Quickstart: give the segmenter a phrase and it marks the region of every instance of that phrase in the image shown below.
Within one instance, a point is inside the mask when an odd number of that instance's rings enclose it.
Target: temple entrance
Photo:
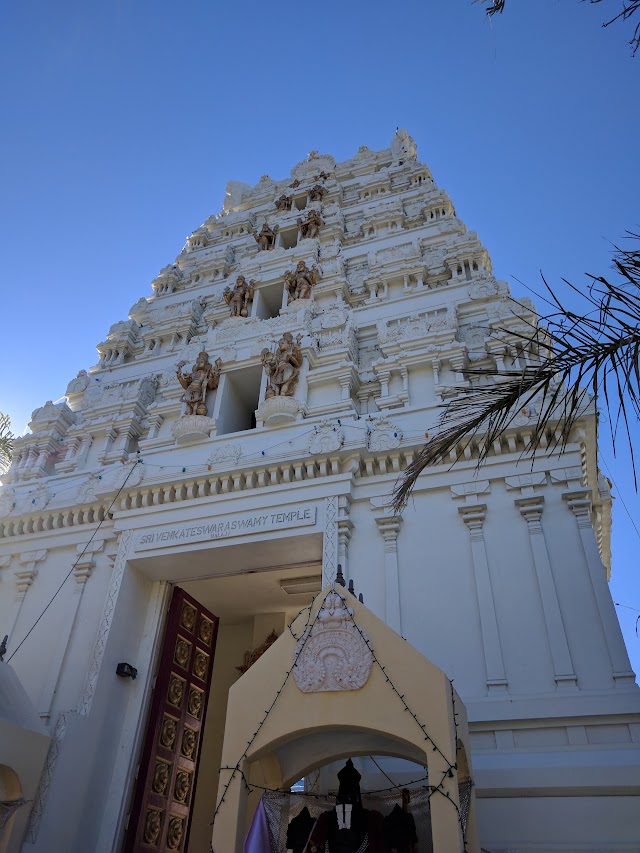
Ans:
[[[164,853],[187,851],[193,807],[194,796],[216,644],[218,618],[182,589],[175,587],[167,618],[158,671],[126,837],[123,849],[124,853],[142,853],[151,849]]]
[[[253,661],[274,637],[280,636],[302,608],[310,604],[321,587],[322,535],[272,536],[267,540],[207,548],[184,550],[136,558],[135,569],[150,578],[174,582],[175,595],[179,592],[200,612],[215,620],[217,633],[206,720],[202,718],[198,746],[200,750],[197,777],[189,797],[189,831],[181,846],[174,848],[182,853],[198,853],[209,849],[212,817],[215,808],[229,689],[239,678],[248,661]],[[147,779],[147,790],[154,780],[156,755],[146,745],[141,748],[140,768],[135,792],[136,802],[130,812],[139,822],[144,819],[140,788],[144,767]],[[166,625],[162,647],[156,654],[158,678],[154,695],[158,693],[161,676],[166,679],[173,669],[171,653],[177,634],[169,630],[174,618],[169,614],[164,621]],[[154,846],[132,847],[131,834],[134,817],[130,817],[125,851],[156,850]],[[153,708],[146,739],[159,712],[152,699]],[[161,803],[148,802],[149,809],[162,811],[164,807]],[[169,762],[169,755],[156,756],[164,762]],[[169,827],[163,824],[162,835]]]

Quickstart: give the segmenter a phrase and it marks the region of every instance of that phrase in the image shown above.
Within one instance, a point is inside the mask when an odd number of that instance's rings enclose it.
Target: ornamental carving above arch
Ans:
[[[358,629],[352,618],[352,612],[338,593],[331,591],[326,597],[314,623],[299,639],[296,646],[293,673],[298,688],[305,693],[332,691],[355,690],[362,688],[368,680],[373,661],[373,657],[366,635]]]

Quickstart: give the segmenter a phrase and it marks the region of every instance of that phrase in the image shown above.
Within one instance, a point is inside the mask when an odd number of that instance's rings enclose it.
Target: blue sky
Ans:
[[[256,182],[264,172],[279,180],[312,148],[347,159],[362,145],[386,147],[397,126],[406,127],[418,142],[419,154],[452,198],[458,213],[489,248],[496,274],[522,296],[522,283],[538,289],[540,269],[554,283],[565,277],[579,284],[583,272],[607,273],[611,244],[640,224],[638,150],[640,57],[631,59],[625,26],[600,27],[618,0],[592,5],[573,0],[542,0],[507,3],[507,12],[488,23],[481,7],[466,0],[423,0],[401,4],[325,2],[221,3],[211,0],[107,0],[103,2],[34,0],[27,4],[4,4],[0,10],[0,113],[0,194],[3,331],[0,340],[0,409],[8,412],[20,433],[35,407],[63,395],[69,379],[96,362],[95,346],[141,295],[150,295],[150,279],[179,252],[187,235],[220,207],[227,179]],[[603,454],[620,494],[614,508],[613,599],[640,610],[640,571],[635,560],[640,538],[621,502],[639,527],[639,505],[624,457],[616,461],[606,445]],[[635,669],[640,671],[640,642],[634,632],[636,612],[618,608]]]

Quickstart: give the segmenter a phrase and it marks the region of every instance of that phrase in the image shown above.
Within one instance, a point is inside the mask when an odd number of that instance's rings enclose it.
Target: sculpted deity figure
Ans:
[[[317,267],[315,265],[309,270],[306,265],[306,261],[302,260],[297,263],[296,271],[288,271],[284,276],[290,302],[299,299],[306,299],[310,298],[312,288],[316,283],[318,279]]]
[[[319,229],[323,222],[316,210],[311,209],[308,214],[306,220],[298,218],[297,222],[300,232],[300,239],[309,239],[316,238],[319,233]]]
[[[223,293],[223,297],[230,309],[230,317],[247,317],[253,300],[255,280],[251,280],[247,283],[244,275],[238,275],[234,288],[226,287]]]
[[[324,196],[327,192],[327,190],[319,184],[316,183],[312,189],[310,189],[308,194],[311,201],[319,201],[321,202]]]
[[[275,202],[275,207],[280,211],[287,211],[291,210],[292,202],[291,197],[284,194],[281,194],[279,198]]]
[[[190,373],[183,373],[181,369],[185,362],[180,363],[177,370],[177,378],[185,392],[181,399],[186,405],[186,415],[207,415],[206,396],[208,390],[212,390],[218,387],[222,364],[219,358],[211,365],[208,354],[204,352],[199,353]]]
[[[274,249],[276,236],[278,229],[277,224],[272,230],[265,221],[259,234],[253,231],[252,234],[258,245],[260,251],[268,251]]]
[[[267,386],[264,399],[269,399],[276,396],[292,396],[299,380],[300,370],[302,363],[302,354],[301,345],[302,335],[298,334],[295,340],[290,332],[286,332],[280,340],[274,353],[267,348],[262,350],[261,359],[267,373]]]

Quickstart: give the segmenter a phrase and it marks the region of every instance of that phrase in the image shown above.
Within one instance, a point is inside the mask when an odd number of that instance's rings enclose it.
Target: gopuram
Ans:
[[[112,323],[91,361],[68,383],[65,400],[36,408],[0,490],[0,639],[8,634],[0,674],[0,849],[17,853],[239,853],[247,851],[464,853],[630,853],[639,849],[640,697],[609,593],[611,494],[598,466],[596,411],[585,410],[560,455],[550,434],[532,461],[528,453],[537,403],[522,409],[479,469],[473,444],[458,458],[424,472],[403,514],[389,508],[394,483],[433,432],[443,406],[473,382],[477,366],[523,367],[538,358],[521,333],[537,321],[532,302],[510,300],[508,285],[494,277],[488,252],[418,157],[414,140],[401,129],[383,151],[362,147],[344,163],[314,150],[284,177],[263,176],[255,186],[231,180],[220,212],[209,217],[133,303],[127,318]]]

